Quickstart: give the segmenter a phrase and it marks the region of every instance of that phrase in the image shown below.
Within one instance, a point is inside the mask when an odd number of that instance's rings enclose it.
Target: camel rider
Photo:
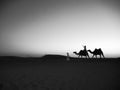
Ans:
[[[86,46],[83,46],[85,51],[86,51]]]
[[[87,52],[86,46],[87,45],[83,46],[84,50],[84,52],[88,53]]]
[[[82,47],[85,48],[83,50],[87,52],[86,45]],[[79,52],[80,52],[80,51],[79,50]]]

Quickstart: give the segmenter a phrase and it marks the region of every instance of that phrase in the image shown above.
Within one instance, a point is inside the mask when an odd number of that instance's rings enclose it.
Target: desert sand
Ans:
[[[6,60],[1,60],[0,65],[0,90],[120,90],[120,59],[95,59],[87,59],[83,58],[83,59],[74,58],[70,58],[70,61],[67,61],[65,56],[46,56],[42,58],[19,58],[19,59],[15,57],[16,58],[10,58],[10,57],[6,59],[5,57],[0,59],[4,59]]]

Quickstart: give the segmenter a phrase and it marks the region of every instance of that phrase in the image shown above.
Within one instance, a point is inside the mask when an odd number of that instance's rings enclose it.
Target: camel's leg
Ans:
[[[86,57],[87,58],[89,58],[87,54]]]
[[[81,57],[82,59],[82,54]]]
[[[88,58],[90,58],[89,55],[88,56],[87,54]]]
[[[102,54],[103,58],[105,58],[103,52]]]
[[[94,56],[97,58],[97,55]]]
[[[104,54],[102,52],[102,57],[105,58]]]

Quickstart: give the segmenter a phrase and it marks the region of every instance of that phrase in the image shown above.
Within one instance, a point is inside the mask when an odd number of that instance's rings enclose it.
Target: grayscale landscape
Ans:
[[[0,0],[0,90],[120,90],[120,0]]]

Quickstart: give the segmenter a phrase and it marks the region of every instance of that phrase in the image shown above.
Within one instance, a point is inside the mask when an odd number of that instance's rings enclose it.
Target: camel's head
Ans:
[[[86,50],[91,53],[92,51],[89,49],[90,50]]]
[[[72,53],[77,54],[77,52],[75,51]]]
[[[76,51],[72,52],[75,53],[76,53]]]

